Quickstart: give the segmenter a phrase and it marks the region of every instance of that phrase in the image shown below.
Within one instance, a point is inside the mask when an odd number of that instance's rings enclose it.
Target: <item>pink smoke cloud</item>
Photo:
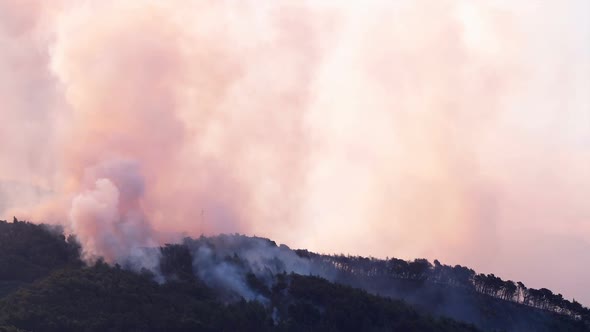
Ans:
[[[590,239],[590,103],[590,9],[585,2],[572,0],[557,4],[514,4],[503,1],[414,1],[343,3],[244,1],[239,3],[185,0],[173,2],[141,1],[73,2],[2,1],[0,9],[0,179],[9,189],[16,183],[30,187],[16,195],[0,192],[7,206],[0,205],[0,214],[63,224],[82,239],[87,257],[101,255],[116,262],[141,247],[172,240],[182,234],[239,232],[260,234],[296,246],[327,252],[347,252],[364,255],[438,258],[570,294],[590,299],[583,277],[590,273],[580,262]],[[562,264],[568,277],[526,271],[546,253],[563,252],[563,262],[553,257],[546,270]],[[551,234],[557,241],[541,241],[538,250],[520,248],[523,242],[530,246]]]

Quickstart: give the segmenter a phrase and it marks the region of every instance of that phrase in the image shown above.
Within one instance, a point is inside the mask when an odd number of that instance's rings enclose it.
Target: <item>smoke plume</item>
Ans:
[[[238,232],[263,235],[294,246],[325,252],[345,251],[364,255],[437,258],[524,281],[534,287],[549,287],[590,301],[590,271],[582,262],[590,241],[590,67],[590,5],[584,0],[529,2],[447,0],[341,2],[289,1],[72,1],[0,0],[0,216],[63,224],[80,238],[87,258],[101,256],[110,261],[122,261],[131,256],[150,262],[141,248],[203,233]]]

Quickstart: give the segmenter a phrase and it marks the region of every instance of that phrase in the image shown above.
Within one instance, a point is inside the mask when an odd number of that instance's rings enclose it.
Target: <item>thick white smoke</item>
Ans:
[[[103,257],[109,261],[124,261],[130,256],[140,255],[145,248],[153,247],[157,245],[153,232],[141,206],[141,198],[144,192],[144,181],[136,164],[128,161],[119,161],[101,165],[88,173],[86,181],[90,182],[90,189],[78,194],[73,198],[69,218],[71,222],[71,230],[84,245],[84,251],[89,259]],[[158,261],[148,261],[145,267],[153,268]]]

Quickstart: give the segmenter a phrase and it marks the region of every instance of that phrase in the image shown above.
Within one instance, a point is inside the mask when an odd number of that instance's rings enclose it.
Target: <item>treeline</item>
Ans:
[[[74,236],[65,237],[62,229],[57,226],[39,225],[20,221],[14,217],[12,224],[0,219],[0,281],[11,281],[30,282],[45,276],[55,269],[71,266],[78,267],[83,264],[80,258],[80,246]]]
[[[590,322],[590,310],[574,300],[570,301],[566,299],[560,294],[554,294],[551,290],[544,288],[538,289],[528,288],[521,282],[515,282],[511,280],[504,280],[492,274],[478,274],[472,269],[459,265],[451,266],[442,264],[436,259],[432,265],[427,259],[417,259],[410,261],[393,258],[386,260],[356,256],[334,255],[320,255],[304,250],[295,250],[299,256],[311,259],[325,274],[338,273],[346,275],[369,277],[386,277],[400,279],[413,280],[441,284],[464,288],[499,299],[561,314],[577,319],[583,319]]]
[[[171,281],[161,284],[154,282],[147,274],[139,274],[99,262],[94,266],[77,269],[61,270],[0,300],[0,331],[45,331],[49,332],[98,331],[186,332],[191,331],[406,331],[423,331],[474,332],[479,330],[473,326],[445,318],[435,318],[418,312],[403,302],[371,295],[362,290],[331,283],[322,278],[292,274],[279,274],[268,288],[252,275],[248,283],[258,285],[261,291],[268,294],[270,302],[266,305],[258,301],[247,301],[243,300],[227,303],[218,300],[213,290],[206,288],[197,280]]]
[[[179,331],[428,331],[479,331],[475,326],[447,318],[437,318],[418,311],[402,301],[373,295],[362,290],[329,282],[323,278],[284,273],[273,274],[270,284],[263,281],[253,274],[248,274],[245,282],[249,288],[265,296],[266,302],[240,298],[233,301],[225,301],[216,289],[208,286],[194,271],[195,257],[186,245],[168,245],[158,249],[161,256],[159,271],[164,279],[156,279],[151,271],[132,272],[116,264],[112,266],[99,259],[96,263],[89,266],[81,262],[79,247],[73,237],[67,239],[58,229],[14,220],[14,223],[0,222],[0,261],[21,262],[13,266],[7,265],[0,266],[3,278],[0,282],[20,281],[19,285],[8,294],[0,294],[0,332],[51,331],[137,331],[148,332]],[[243,264],[244,260],[236,254],[222,258],[225,269],[218,272],[228,271],[234,264]]]
[[[590,310],[584,307],[578,302],[574,300],[570,301],[563,298],[562,294],[554,294],[551,290],[544,288],[538,289],[528,288],[521,282],[515,282],[511,280],[503,280],[493,274],[484,275],[484,274],[472,275],[471,281],[476,291],[488,295],[545,310],[549,310],[558,313],[567,315],[579,319],[583,317],[590,318]]]
[[[524,284],[503,280],[492,274],[484,275],[462,266],[450,266],[421,259],[409,261],[394,258],[385,260],[343,255],[321,255],[302,250],[293,250],[263,238],[232,235],[186,239],[183,243],[148,249],[160,254],[160,266],[154,271],[144,270],[136,273],[117,265],[110,266],[99,260],[94,266],[86,266],[80,259],[80,247],[74,237],[65,237],[59,228],[22,222],[15,219],[13,223],[0,221],[0,331],[35,330],[54,331],[192,331],[196,330],[311,331],[401,330],[406,331],[474,331],[473,326],[457,322],[464,321],[484,330],[521,331],[590,331],[590,317],[586,308],[546,289],[527,289]]]

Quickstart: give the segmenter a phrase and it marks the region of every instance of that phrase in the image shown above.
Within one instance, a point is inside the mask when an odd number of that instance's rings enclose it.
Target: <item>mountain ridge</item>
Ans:
[[[149,297],[160,296],[163,303],[174,303],[177,298],[198,309],[210,302],[220,316],[236,317],[250,310],[256,318],[236,318],[239,325],[248,323],[276,330],[318,330],[330,328],[336,332],[351,326],[365,330],[389,330],[394,327],[420,331],[430,329],[456,331],[480,330],[489,331],[554,330],[589,331],[588,309],[576,302],[560,302],[560,307],[539,290],[518,288],[518,297],[507,288],[511,284],[493,275],[478,275],[472,270],[458,265],[453,267],[421,259],[410,261],[396,259],[382,260],[357,256],[321,255],[302,249],[292,250],[269,239],[235,234],[185,239],[180,243],[147,249],[147,254],[158,257],[158,268],[147,269],[137,262],[125,261],[110,265],[99,259],[91,265],[80,259],[81,248],[73,236],[65,237],[59,228],[17,221],[15,217],[15,223],[0,221],[0,268],[0,320],[0,325],[36,330],[50,322],[65,331],[69,327],[78,329],[86,324],[99,330],[109,326],[108,320],[83,320],[77,325],[66,319],[60,321],[57,317],[72,309],[66,305],[55,305],[53,296],[45,297],[41,294],[61,294],[57,289],[73,288],[83,301],[89,297],[86,289],[95,287],[98,298],[109,298],[113,301],[124,301],[101,288],[116,289],[123,294],[130,293],[128,301],[142,295],[133,293],[131,283],[121,288],[114,280],[135,280]],[[178,323],[177,327],[196,327],[182,319],[192,316],[180,307],[166,312],[166,319]],[[354,320],[342,325],[336,325],[342,312]],[[224,330],[219,321],[210,321],[204,325],[216,330]],[[141,310],[153,310],[157,305],[147,306],[141,302]],[[165,324],[154,318],[154,325],[165,329]],[[54,315],[41,315],[50,309],[58,312]],[[365,307],[356,308],[355,302],[365,303]],[[114,331],[130,329],[110,326]],[[110,316],[109,310],[103,309],[102,315]],[[94,311],[100,311],[101,306],[95,303]],[[129,319],[143,326],[139,319]],[[97,280],[105,279],[106,286]],[[26,316],[34,308],[33,316]]]

